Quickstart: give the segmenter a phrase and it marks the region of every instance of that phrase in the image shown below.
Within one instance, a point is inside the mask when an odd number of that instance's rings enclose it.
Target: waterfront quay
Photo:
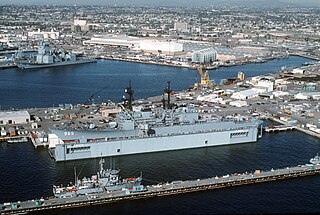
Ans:
[[[319,94],[317,83],[313,83],[313,77],[317,76],[319,65],[311,65],[311,66],[292,69],[281,70],[271,75],[263,75],[251,77],[241,81],[237,79],[231,85],[221,83],[212,88],[206,87],[199,89],[178,90],[171,93],[171,99],[172,103],[178,106],[188,106],[193,108],[198,112],[201,117],[216,117],[231,118],[238,115],[246,115],[258,117],[265,119],[278,119],[280,123],[290,126],[294,126],[300,131],[319,137],[319,131],[317,127],[319,123],[319,102],[316,96]],[[49,128],[55,128],[59,129],[71,126],[77,130],[90,129],[102,130],[106,128],[112,117],[105,117],[102,112],[109,109],[117,109],[115,103],[107,101],[100,103],[94,103],[91,101],[84,104],[60,104],[52,107],[44,108],[31,108],[18,110],[17,112],[25,110],[30,114],[30,122],[19,125],[10,123],[1,125],[1,135],[0,140],[4,141],[21,137],[30,137],[35,147],[49,145],[48,138]],[[145,98],[134,101],[135,107],[152,108],[158,108],[162,106],[163,95]],[[253,94],[246,98],[242,98],[242,93],[250,90]],[[294,71],[305,71],[304,74],[290,74]],[[309,85],[313,87],[312,91],[304,91]],[[8,131],[14,127],[13,135]],[[266,84],[272,87],[266,91]],[[259,90],[260,94],[252,89]],[[301,79],[306,80],[301,83]]]
[[[285,131],[292,130],[296,128],[295,126],[285,125],[281,125],[283,126],[274,126],[266,127],[265,130],[266,132],[270,132]]]
[[[140,171],[144,172],[144,180],[155,181],[142,193],[132,193],[125,190],[113,194],[117,197],[93,195],[80,197],[81,201],[72,203],[71,199],[52,199],[53,207],[59,208],[78,207],[77,204],[89,205],[131,199],[143,198],[208,189],[213,184],[197,186],[205,178],[211,181],[215,175],[222,175],[217,180],[231,180],[234,176],[226,173],[243,172],[248,170],[277,168],[305,163],[305,158],[320,151],[320,139],[315,137],[320,132],[319,69],[305,68],[284,72],[274,80],[267,74],[283,67],[294,68],[308,62],[292,55],[298,54],[316,60],[320,60],[319,37],[319,9],[289,7],[264,10],[261,3],[256,11],[245,7],[242,1],[240,7],[218,6],[189,8],[172,7],[136,7],[60,6],[56,5],[24,6],[4,5],[1,9],[1,38],[0,49],[17,48],[36,48],[40,41],[44,40],[55,46],[60,46],[81,56],[110,57],[114,60],[99,60],[97,64],[87,64],[62,68],[51,68],[29,71],[10,68],[13,64],[0,65],[1,109],[10,111],[14,108],[29,108],[30,122],[19,125],[15,123],[0,123],[1,137],[6,143],[0,143],[0,178],[5,179],[0,182],[0,202],[8,202],[1,208],[9,213],[22,207],[18,200],[36,199],[28,202],[31,208],[39,209],[39,213],[75,214],[162,214],[228,214],[287,213],[316,213],[320,207],[317,195],[320,191],[320,183],[317,176],[264,184],[183,195],[166,198],[154,198],[143,200],[118,202],[114,204],[50,211],[40,209],[49,205],[48,199],[39,197],[52,195],[52,185],[68,182],[73,176],[74,167],[82,167],[81,175],[91,175],[96,166],[94,159],[65,162],[55,162],[48,154],[46,148],[33,148],[31,141],[19,143],[26,135],[32,139],[35,146],[48,145],[49,127],[60,129],[71,125],[78,129],[102,129],[111,121],[102,115],[103,109],[108,107],[100,103],[108,100],[119,101],[127,84],[131,79],[135,92],[134,98],[144,98],[134,104],[143,108],[160,108],[164,85],[170,80],[173,88],[172,101],[178,106],[195,108],[201,118],[220,117],[232,119],[246,115],[275,120],[288,126],[297,126],[296,131],[273,133],[266,133],[254,143],[247,143],[230,146],[214,147],[115,157],[117,165],[126,176]],[[183,90],[201,79],[197,71],[180,67],[197,65],[197,59],[192,59],[193,55],[211,48],[217,50],[217,59],[208,67],[210,78],[214,78],[218,87],[199,90]],[[118,36],[136,37],[136,43],[120,44],[122,38],[107,45],[108,38],[113,39]],[[237,80],[231,85],[229,78],[236,78],[239,71],[245,75],[245,80]],[[269,58],[281,55],[288,58],[267,62]],[[167,52],[169,42],[177,46],[173,52]],[[191,182],[194,187],[183,187],[187,180],[198,179]],[[74,105],[84,103],[95,95],[90,105]],[[49,109],[53,105],[71,103],[73,107],[65,105]],[[95,39],[103,39],[105,44],[94,44]],[[249,178],[265,172],[245,174]],[[154,103],[147,97],[158,95]],[[247,77],[264,75],[251,81]],[[220,187],[232,186],[228,181]],[[118,62],[115,58],[119,59],[131,62]],[[178,190],[172,190],[169,186],[175,186]],[[173,183],[156,184],[160,181]],[[49,107],[43,109],[29,107]],[[264,121],[265,126],[271,121]],[[161,192],[163,186],[166,190]]]
[[[27,81],[25,86],[38,92],[43,85],[37,77],[47,76],[44,84],[57,83],[53,77],[69,79],[74,82],[63,82],[63,85],[50,85],[50,91],[44,94],[51,100],[38,98],[38,94],[34,93],[34,99],[26,100],[22,89],[20,94],[12,95],[12,89],[20,87],[16,84],[3,87],[10,90],[5,92],[3,103],[17,108],[30,107],[48,107],[46,108],[26,108],[39,127],[36,131],[45,130],[46,124],[63,126],[70,121],[68,114],[74,117],[79,113],[74,125],[85,127],[90,121],[99,126],[104,126],[99,121],[100,114],[99,109],[105,107],[96,100],[94,105],[75,105],[80,101],[85,101],[92,88],[76,88],[77,84],[73,85],[79,78],[82,86],[90,86],[94,83],[101,83],[96,77],[100,79],[105,73],[113,75],[120,70],[127,71],[134,74],[138,78],[131,81],[137,98],[147,98],[136,100],[136,104],[145,106],[161,104],[163,89],[168,79],[168,73],[173,74],[177,73],[175,81],[171,82],[173,90],[172,101],[178,104],[186,103],[194,106],[203,115],[212,114],[227,117],[237,114],[247,114],[260,117],[267,116],[266,111],[271,115],[284,116],[293,117],[294,111],[291,116],[283,113],[283,105],[289,104],[300,105],[304,103],[310,103],[309,110],[316,105],[319,101],[290,101],[286,98],[263,99],[258,97],[246,100],[249,106],[239,107],[231,106],[229,101],[224,104],[197,100],[197,96],[213,94],[210,90],[195,91],[183,90],[199,76],[195,71],[184,70],[147,65],[140,65],[145,73],[144,78],[152,77],[151,72],[157,79],[157,83],[147,80],[155,87],[149,88],[138,81],[140,71],[135,64],[111,61],[102,61],[97,64],[84,65],[82,71],[78,66],[68,73],[52,69],[45,71],[34,71],[29,73],[15,72],[11,70],[2,71],[3,79],[10,84],[11,75],[18,79],[23,73],[23,79]],[[215,147],[147,154],[120,156],[115,158],[124,175],[134,175],[139,172],[143,171],[146,184],[148,179],[156,184],[160,181],[166,182],[189,179],[205,178],[237,172],[244,172],[248,170],[276,168],[305,163],[305,157],[309,157],[319,151],[319,139],[313,137],[297,131],[287,133],[266,134],[255,143],[242,144],[230,146]],[[160,207],[160,211],[170,211],[174,213],[201,213],[206,214],[212,212],[233,214],[240,213],[254,213],[258,211],[278,213],[285,210],[289,212],[304,211],[311,212],[317,210],[318,206],[316,195],[319,186],[317,177],[305,177],[298,180],[286,180],[279,183],[269,183],[232,189],[215,190],[217,192],[202,192],[186,195],[177,195],[171,198],[153,198],[146,201],[123,201],[115,204],[78,208],[71,210],[56,210],[56,214],[77,214],[82,213],[86,214],[113,213],[119,214],[126,213],[129,206],[131,212],[139,214],[147,214],[154,213],[154,208]],[[34,150],[32,144],[30,143],[1,144],[2,178],[7,178],[2,184],[2,202],[17,202],[18,200],[35,199],[52,195],[52,184],[59,184],[69,182],[73,177],[73,171],[74,165],[78,168],[84,167],[81,175],[92,175],[96,169],[96,160],[92,159],[67,162],[56,162],[48,156],[48,150],[39,148]],[[236,75],[238,70],[243,71],[249,80],[250,76],[264,75],[268,72],[262,68],[274,66],[267,63],[250,66],[225,68],[221,72],[209,71],[211,78],[225,78]],[[120,88],[121,93],[114,91],[102,91],[109,98],[115,100],[123,95],[123,88],[127,86],[126,71],[122,76],[110,77],[106,79],[115,82],[112,86]],[[229,90],[242,91],[237,82],[231,85],[218,85],[227,92]],[[289,65],[288,60],[275,60],[272,64],[278,63],[282,65]],[[204,206],[196,211],[190,212],[190,206],[196,208],[200,203]],[[25,124],[20,130],[32,130],[30,124]],[[100,67],[109,68],[107,72],[96,73]],[[317,114],[312,118],[301,117],[306,121],[312,120],[316,122]],[[220,95],[226,101],[230,100],[230,95]],[[70,103],[74,104],[72,109],[67,105],[56,105]],[[297,61],[301,58],[290,57],[291,61]],[[308,204],[300,205],[306,199],[310,200]],[[66,96],[65,100],[58,98],[60,94]],[[89,78],[94,78],[94,82],[86,82]],[[23,175],[20,180],[16,180],[18,174]],[[17,174],[8,174],[14,169]],[[159,96],[150,98],[153,94]],[[7,128],[14,125],[4,125]],[[37,115],[41,121],[37,122]],[[29,201],[32,206],[35,202]],[[92,72],[81,72],[87,70]],[[269,188],[274,185],[274,189]],[[85,80],[80,78],[84,76]]]
[[[266,171],[256,170],[250,173],[235,173],[231,175],[228,174],[220,177],[216,176],[209,178],[184,181],[174,181],[170,183],[164,183],[146,186],[144,190],[133,192],[127,189],[124,189],[120,191],[107,192],[76,196],[78,197],[66,198],[57,198],[51,197],[34,200],[5,203],[1,205],[1,214],[16,214],[47,210],[62,209],[95,205],[115,202],[123,200],[132,200],[180,194],[201,191],[245,185],[288,179],[319,174],[320,172],[320,165],[316,164],[307,164],[303,165],[299,165],[294,167],[289,167],[278,169],[273,169]]]

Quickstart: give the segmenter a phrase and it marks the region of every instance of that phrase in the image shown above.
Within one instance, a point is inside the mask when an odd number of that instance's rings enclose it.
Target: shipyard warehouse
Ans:
[[[30,115],[28,111],[1,111],[0,114],[0,125],[4,125],[27,124],[30,122]]]

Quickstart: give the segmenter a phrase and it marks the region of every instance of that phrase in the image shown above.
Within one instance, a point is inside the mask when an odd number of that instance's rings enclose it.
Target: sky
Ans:
[[[171,6],[175,5],[182,6],[188,6],[186,5],[194,6],[201,5],[199,6],[208,5],[213,5],[217,2],[221,2],[221,0],[195,0],[197,1],[191,0],[89,0],[91,1],[85,0],[67,0],[69,1],[61,0],[0,0],[0,5],[9,4],[33,5],[38,4],[50,4],[73,5],[89,5],[87,4],[96,5],[148,5],[152,5]],[[278,1],[297,4],[304,6],[316,6],[320,7],[320,0],[273,0]],[[261,2],[266,2],[267,5],[270,2],[267,0],[248,0],[246,1]],[[223,2],[233,1],[234,2],[239,2],[240,5],[243,0],[224,0]]]

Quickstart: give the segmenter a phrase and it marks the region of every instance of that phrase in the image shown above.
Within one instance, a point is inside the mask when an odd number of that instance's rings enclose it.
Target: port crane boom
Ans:
[[[195,83],[195,88],[199,89],[200,86],[198,85],[210,87],[212,86],[212,82],[209,77],[208,70],[204,71],[206,72],[202,71],[206,68],[206,65],[201,65],[197,67],[197,70],[201,78],[201,82],[199,83]]]

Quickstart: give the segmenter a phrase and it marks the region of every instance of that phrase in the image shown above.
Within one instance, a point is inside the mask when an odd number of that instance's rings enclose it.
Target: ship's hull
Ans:
[[[115,191],[125,189],[133,189],[133,187],[137,187],[140,186],[141,182],[142,181],[138,181],[134,183],[127,183],[121,184],[110,186],[105,186],[105,189],[108,191]]]
[[[72,61],[74,62],[68,61],[66,61],[49,64],[39,64],[21,63],[17,63],[18,68],[25,69],[31,69],[44,68],[55,67],[64,66],[73,65],[82,64],[91,63],[95,63],[98,61],[95,59],[80,59],[82,60]]]
[[[60,193],[56,193],[54,189],[53,193],[54,191],[54,196],[57,198],[68,198],[75,197],[81,195],[86,195],[91,194],[100,193],[104,192],[104,189],[100,187],[96,188],[91,188],[81,189],[73,192],[71,191],[64,192]]]
[[[223,129],[220,131],[214,131],[208,132],[200,131],[197,133],[182,134],[176,135],[159,136],[144,138],[139,138],[118,140],[88,143],[66,144],[57,144],[52,153],[56,161],[64,161],[99,157],[104,156],[114,156],[135,154],[166,151],[173,150],[190,149],[195,148],[216,146],[238,144],[243,143],[256,142],[258,137],[258,128],[259,124],[231,129]]]

